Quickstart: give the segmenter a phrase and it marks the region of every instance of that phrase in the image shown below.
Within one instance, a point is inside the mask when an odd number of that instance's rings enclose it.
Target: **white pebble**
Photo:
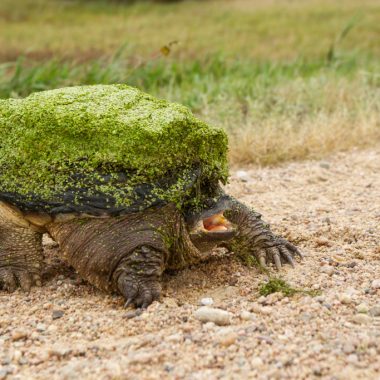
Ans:
[[[365,314],[356,314],[352,319],[353,322],[357,324],[365,324],[369,322],[370,322],[371,318],[367,315]]]
[[[218,338],[219,342],[222,346],[227,347],[235,343],[238,338],[238,336],[234,331],[226,330],[227,331],[222,331],[218,333]]]
[[[209,331],[214,330],[216,326],[214,322],[207,322],[203,324],[202,329],[205,331]]]
[[[332,276],[333,275],[335,270],[334,269],[332,266],[322,266],[320,270],[321,273],[324,273],[330,276]]]
[[[235,174],[236,178],[240,179],[243,182],[248,182],[250,180],[250,176],[249,175],[246,171],[242,170],[238,170]]]
[[[137,352],[128,356],[128,362],[131,364],[147,364],[157,359],[157,357],[156,353],[152,352]]]
[[[376,279],[372,281],[371,287],[374,289],[380,289],[380,279]]]
[[[242,311],[240,315],[240,317],[241,319],[246,321],[253,320],[255,319],[255,315],[252,313],[248,311]]]
[[[220,309],[204,306],[196,310],[194,314],[195,318],[199,320],[204,323],[208,322],[212,322],[218,325],[229,325],[231,322],[231,315],[229,312]]]
[[[352,303],[352,297],[349,295],[347,294],[343,294],[339,296],[339,301],[343,304],[347,304],[347,305]]]
[[[46,326],[44,324],[40,323],[36,326],[37,331],[42,332],[46,330]]]
[[[367,304],[363,303],[362,303],[357,306],[356,305],[356,310],[358,313],[362,313],[364,314],[368,313],[369,309]]]
[[[355,363],[358,362],[358,356],[355,354],[350,354],[349,356],[348,354],[347,361],[347,362],[351,363]]]
[[[211,306],[214,302],[213,298],[207,297],[200,299],[200,305],[205,306]]]
[[[251,362],[252,367],[259,367],[263,365],[264,364],[261,358],[260,357],[256,357],[252,359]]]
[[[369,314],[374,317],[379,317],[380,315],[380,304],[378,305],[376,305],[369,310]]]
[[[15,352],[14,350],[13,356],[13,360],[16,362],[18,362],[22,356],[22,352],[18,350],[16,350]]]

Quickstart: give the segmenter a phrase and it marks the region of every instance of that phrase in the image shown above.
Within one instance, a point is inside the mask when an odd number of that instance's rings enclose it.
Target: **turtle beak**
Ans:
[[[189,232],[192,241],[199,249],[203,251],[212,249],[224,242],[228,241],[235,237],[237,230],[236,226],[233,224],[223,215],[224,211],[220,211],[212,215],[207,215],[207,217],[199,219],[197,223],[193,225]]]

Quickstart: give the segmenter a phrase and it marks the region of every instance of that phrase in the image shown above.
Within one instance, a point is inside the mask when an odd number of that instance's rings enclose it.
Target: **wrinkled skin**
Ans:
[[[160,297],[162,275],[165,269],[179,269],[204,260],[215,246],[223,246],[239,255],[251,255],[262,267],[272,262],[279,270],[284,263],[294,266],[294,256],[302,256],[297,248],[286,240],[273,234],[267,224],[261,220],[261,215],[252,210],[235,199],[223,194],[220,201],[210,209],[205,210],[189,218],[181,213],[171,204],[158,208],[152,208],[142,212],[107,218],[84,218],[46,224],[44,228],[60,246],[63,256],[69,264],[73,266],[82,277],[99,288],[113,292],[119,292],[126,300],[126,304],[144,308]],[[0,287],[12,291],[19,286],[27,292],[33,284],[40,284],[40,270],[42,259],[41,236],[42,230],[34,230],[3,217],[0,223]],[[223,211],[229,228],[218,226],[220,230],[206,230],[203,226],[203,220]]]

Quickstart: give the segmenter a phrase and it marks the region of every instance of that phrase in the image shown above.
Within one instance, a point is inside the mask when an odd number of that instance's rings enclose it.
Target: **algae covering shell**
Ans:
[[[198,204],[211,196],[219,181],[225,182],[228,174],[227,163],[227,137],[221,129],[212,127],[199,120],[184,106],[157,99],[135,88],[124,85],[96,85],[63,88],[35,93],[23,99],[0,100],[0,199],[16,205],[24,211],[44,211],[52,214],[77,211],[93,214],[129,212],[168,202],[175,202],[178,207]]]

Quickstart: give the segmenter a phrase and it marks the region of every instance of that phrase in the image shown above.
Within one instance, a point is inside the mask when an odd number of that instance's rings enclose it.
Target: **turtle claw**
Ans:
[[[266,254],[265,250],[260,250],[258,257],[260,266],[263,268],[266,268]]]
[[[278,271],[280,270],[284,264],[289,264],[293,269],[295,266],[295,256],[297,256],[301,259],[303,259],[302,253],[292,244],[283,238],[277,238],[276,245],[270,246],[272,247],[262,248],[255,254],[257,259],[259,263],[262,268],[266,268],[268,263],[273,263]]]
[[[129,298],[129,300],[128,298],[124,306],[126,308],[128,308],[131,304],[132,306],[133,300],[133,298]]]
[[[159,281],[154,281],[150,279],[139,278],[134,276],[129,275],[122,275],[119,277],[118,284],[119,290],[122,294],[127,300],[125,304],[125,309],[132,305],[138,308],[146,309],[152,302],[159,299],[161,291],[161,286]]]
[[[278,248],[273,248],[270,250],[274,253],[272,253],[274,262],[275,265],[277,270],[280,270],[282,266],[281,264],[281,260],[279,250]]]

